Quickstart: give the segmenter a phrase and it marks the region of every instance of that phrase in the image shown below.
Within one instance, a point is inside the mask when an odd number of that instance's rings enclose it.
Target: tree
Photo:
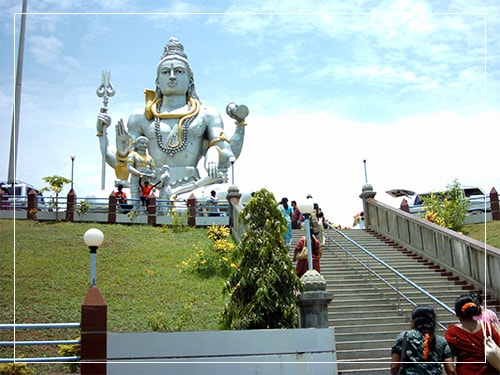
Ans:
[[[59,208],[58,201],[58,195],[62,190],[64,185],[72,182],[71,180],[60,176],[55,175],[51,176],[43,177],[42,180],[50,186],[45,187],[40,190],[42,192],[49,191],[53,191],[56,195],[55,205],[54,205],[56,212],[56,221],[59,221],[58,212]]]
[[[274,195],[265,189],[257,191],[239,215],[240,222],[247,226],[247,230],[243,233],[241,241],[235,249],[236,258],[241,260],[237,268],[229,278],[223,290],[230,295],[230,300],[226,305],[220,319],[219,325],[223,329],[251,329],[292,328],[297,325],[298,312],[297,310],[298,294],[302,289],[302,283],[296,274],[288,254],[288,250],[284,243],[283,236],[286,231],[286,221],[279,209]]]
[[[463,223],[467,212],[468,201],[463,194],[463,190],[459,182],[456,178],[453,182],[447,185],[447,190],[443,193],[433,193],[428,196],[423,198],[423,203],[427,209],[424,215],[424,218],[439,225],[453,230],[458,231],[463,227]]]

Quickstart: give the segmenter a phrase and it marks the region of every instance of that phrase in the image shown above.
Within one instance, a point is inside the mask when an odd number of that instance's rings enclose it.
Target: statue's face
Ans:
[[[146,139],[142,139],[142,138],[138,140],[135,146],[136,149],[145,150],[146,150],[148,145],[148,140]]]
[[[160,65],[158,69],[158,76],[157,81],[161,91],[165,96],[172,95],[184,95],[187,93],[189,86],[189,72],[184,62],[175,59],[171,60],[167,60]]]

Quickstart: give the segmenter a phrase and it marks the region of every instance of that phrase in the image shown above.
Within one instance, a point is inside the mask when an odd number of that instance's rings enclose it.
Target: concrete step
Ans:
[[[388,327],[389,331],[383,331],[375,332],[371,331],[357,332],[355,336],[356,340],[353,340],[353,332],[345,332],[343,333],[336,329],[335,332],[335,337],[337,344],[344,343],[352,343],[373,342],[378,340],[391,341],[393,342],[396,338],[393,327]],[[402,331],[405,329],[403,327]]]
[[[379,343],[375,341],[371,348],[363,348],[347,350],[337,351],[337,357],[341,352],[343,361],[358,360],[368,360],[376,358],[380,360],[384,358],[386,359],[391,357],[391,349],[392,343],[387,347],[381,347],[377,346]]]
[[[363,322],[357,322],[356,325],[349,326],[345,325],[332,325],[335,329],[335,335],[346,334],[352,335],[361,333],[363,335],[367,334],[371,334],[375,335],[382,332],[394,332],[394,339],[398,333],[409,328],[410,324],[408,319],[401,318],[399,320],[388,323],[381,320],[375,326],[371,323],[367,321]],[[355,340],[355,337],[352,337],[351,340]]]
[[[366,374],[375,375],[388,375],[390,372],[390,368],[391,358],[386,356],[384,357],[374,357],[376,356],[355,360],[351,359],[347,360],[339,360],[338,365],[339,374],[345,375],[348,374],[358,374],[362,375]]]
[[[334,322],[332,321],[337,321],[342,319],[346,317],[346,315],[351,316],[357,316],[359,321],[363,321],[365,319],[370,318],[374,316],[375,313],[379,318],[379,323],[384,316],[394,316],[395,308],[391,309],[387,309],[386,311],[373,310],[369,311],[358,309],[356,311],[344,308],[342,312],[337,309],[332,309],[328,308],[328,320]],[[410,322],[409,318],[405,321]],[[335,303],[335,299],[331,303]]]
[[[359,340],[353,341],[336,341],[336,347],[337,351],[347,352],[348,351],[360,349],[360,350],[365,349],[370,349],[374,347],[383,348],[386,350],[386,348],[391,348],[394,343],[395,339],[393,336],[392,338],[382,339],[376,339],[366,340],[362,342],[358,341]],[[382,354],[386,355],[387,353]]]
[[[328,314],[328,320],[331,325],[337,328],[345,326],[349,327],[360,326],[358,325],[369,326],[380,322],[380,317],[383,314],[377,315],[375,311],[371,316],[367,314],[362,316],[348,317],[342,316],[342,314],[336,314],[329,311]],[[384,314],[384,319],[394,322],[401,318],[400,323],[404,324],[409,328],[409,320],[401,317],[395,312],[391,314]]]

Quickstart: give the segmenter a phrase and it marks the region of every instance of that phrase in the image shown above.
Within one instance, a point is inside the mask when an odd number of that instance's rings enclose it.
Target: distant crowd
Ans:
[[[322,255],[322,251],[321,247],[324,243],[325,239],[322,231],[328,226],[323,212],[317,203],[312,203],[312,195],[307,195],[308,205],[313,207],[312,212],[307,214],[302,213],[296,201],[292,200],[289,206],[287,197],[282,198],[278,205],[278,207],[286,220],[287,226],[287,230],[284,236],[284,242],[286,246],[292,246],[292,230],[304,228],[306,219],[309,219],[309,230],[311,254],[313,269],[320,273],[320,259]],[[297,262],[296,271],[299,278],[308,270],[308,258],[307,234],[300,238],[295,246],[293,261]]]

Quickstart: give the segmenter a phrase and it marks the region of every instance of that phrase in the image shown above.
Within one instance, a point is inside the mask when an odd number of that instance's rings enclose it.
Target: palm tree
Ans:
[[[42,180],[46,182],[49,186],[45,187],[40,190],[41,192],[48,191],[53,191],[56,195],[55,205],[56,215],[56,220],[58,223],[59,219],[58,212],[59,208],[58,201],[58,196],[62,189],[65,184],[71,184],[72,180],[59,176],[58,175],[43,177]]]

